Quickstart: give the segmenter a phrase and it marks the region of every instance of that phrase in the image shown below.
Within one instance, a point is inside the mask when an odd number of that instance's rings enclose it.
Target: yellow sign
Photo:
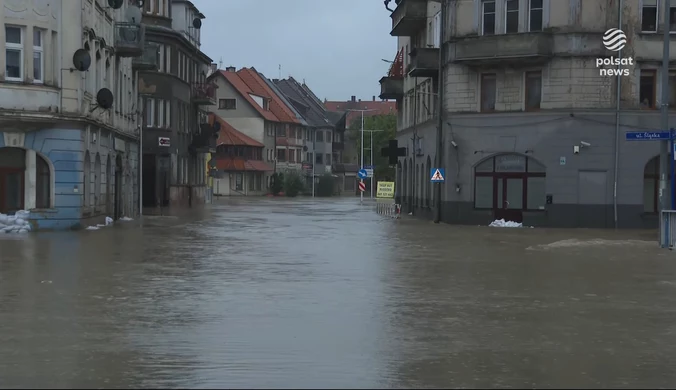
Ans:
[[[377,185],[377,190],[376,197],[379,198],[394,198],[395,188],[395,183],[393,182],[378,182]]]

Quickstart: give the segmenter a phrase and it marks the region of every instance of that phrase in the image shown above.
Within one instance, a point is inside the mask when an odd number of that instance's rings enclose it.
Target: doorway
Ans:
[[[144,154],[142,163],[143,167],[142,173],[143,177],[142,190],[143,188],[143,207],[157,207],[157,190],[156,186],[157,178],[157,174],[156,159],[154,154]]]
[[[496,201],[494,207],[495,213],[495,219],[502,219],[519,223],[523,222],[523,212],[522,214],[524,199],[524,179],[521,177],[498,176],[494,178],[495,197]]]
[[[122,217],[122,190],[123,182],[122,184],[123,170],[122,159],[119,153],[116,158],[115,177],[114,203],[114,212],[113,219],[117,220]]]
[[[19,168],[12,168],[0,167],[0,213],[7,214],[11,214],[17,211],[24,209],[24,170]]]

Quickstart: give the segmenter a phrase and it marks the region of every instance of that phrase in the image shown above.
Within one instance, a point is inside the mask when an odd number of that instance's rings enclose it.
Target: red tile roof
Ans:
[[[213,125],[216,121],[220,123],[221,127],[219,132],[219,136],[217,141],[217,145],[247,146],[260,147],[264,147],[263,144],[240,132],[237,130],[226,121],[213,113],[209,113],[209,117],[208,124]]]
[[[357,111],[349,111],[347,110],[373,110],[371,111],[364,111],[364,117],[379,115],[397,114],[397,103],[394,101],[368,100],[370,101],[355,101],[350,100],[346,101],[325,101],[324,106],[328,111],[348,111],[345,125],[350,126],[357,119],[361,118],[361,112]]]
[[[287,107],[286,105],[272,89],[270,89],[266,82],[263,80],[261,75],[253,68],[243,68],[236,72],[240,77],[253,92],[256,95],[269,98],[270,100],[269,106],[270,110],[281,122],[290,123],[300,123],[291,108]]]
[[[237,72],[226,71],[221,69],[217,74],[222,75],[239,93],[248,103],[254,107],[263,118],[270,121],[278,122],[280,121],[270,110],[265,110],[257,103],[251,98],[250,94],[256,94],[244,81]]]
[[[223,171],[237,172],[246,171],[256,171],[260,172],[273,171],[272,167],[263,161],[257,160],[248,160],[241,158],[220,158],[216,157],[216,169]]]

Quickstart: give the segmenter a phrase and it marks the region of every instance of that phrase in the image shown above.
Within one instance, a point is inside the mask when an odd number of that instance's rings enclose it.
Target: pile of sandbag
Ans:
[[[0,214],[0,233],[27,233],[31,231],[31,226],[28,221],[28,219],[30,212],[25,210],[21,210],[12,215]]]

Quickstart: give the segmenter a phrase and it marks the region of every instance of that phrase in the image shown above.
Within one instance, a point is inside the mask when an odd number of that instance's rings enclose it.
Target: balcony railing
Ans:
[[[413,36],[427,25],[427,0],[402,0],[398,3],[397,7],[391,15],[392,25],[391,36]]]
[[[453,44],[452,57],[453,62],[471,66],[480,67],[497,65],[510,66],[525,66],[544,63],[552,57],[553,38],[551,34],[543,32],[532,32],[530,33],[507,34],[484,36],[468,37],[457,41]]]
[[[439,61],[439,48],[416,48],[411,51],[411,61],[409,75],[411,77],[438,77]]]
[[[216,84],[212,82],[205,83],[194,83],[192,89],[192,99],[194,104],[201,105],[212,105],[216,104],[216,89],[218,88]]]
[[[141,56],[133,58],[132,62],[132,66],[134,70],[149,71],[154,71],[158,69],[159,63],[159,45],[155,43],[146,43],[143,52]]]
[[[132,23],[116,23],[115,26],[114,44],[116,53],[119,57],[137,57],[142,55],[144,51],[145,39],[145,30],[144,25]]]
[[[201,124],[199,132],[193,134],[192,139],[191,147],[195,152],[200,153],[216,153],[217,140],[216,136],[215,138],[213,130],[210,125],[206,124]]]

